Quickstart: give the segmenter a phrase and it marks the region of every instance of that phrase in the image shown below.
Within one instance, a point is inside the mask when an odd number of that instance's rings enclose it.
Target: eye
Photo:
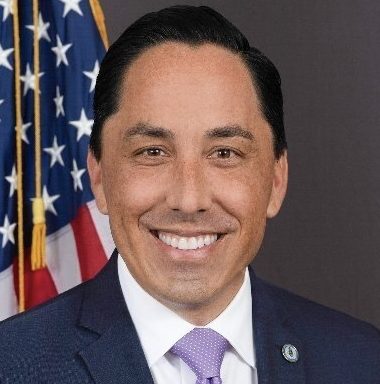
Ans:
[[[231,150],[226,148],[222,148],[224,149],[218,149],[217,152],[219,158],[230,158],[231,156]]]
[[[161,149],[157,147],[151,147],[140,150],[135,154],[140,155],[148,157],[157,157],[165,155],[165,152]]]
[[[218,148],[209,156],[220,159],[229,159],[236,156],[239,156],[238,152],[229,148]]]

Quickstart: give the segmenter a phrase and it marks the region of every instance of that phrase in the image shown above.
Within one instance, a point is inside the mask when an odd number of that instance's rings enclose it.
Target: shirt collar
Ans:
[[[228,340],[231,345],[244,361],[254,369],[256,359],[255,354],[253,334],[252,304],[251,285],[248,268],[246,268],[243,283],[237,294],[223,312],[215,319],[206,326],[216,331]]]
[[[133,321],[148,363],[149,368],[159,360],[179,339],[192,330],[195,326],[183,319],[147,293],[132,276],[120,254],[118,260],[118,274],[124,298]],[[226,309],[215,319],[206,326],[216,331],[228,340],[231,345],[244,361],[252,367],[255,368],[255,355],[253,339],[251,287],[249,273],[247,268],[242,286]]]

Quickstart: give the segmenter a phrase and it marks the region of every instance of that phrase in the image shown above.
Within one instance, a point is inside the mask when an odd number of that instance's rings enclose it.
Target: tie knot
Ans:
[[[206,379],[216,378],[213,382],[218,383],[220,378],[220,368],[225,352],[229,345],[228,341],[222,336],[214,330],[207,328],[195,328],[183,337],[171,347],[171,352],[181,358],[193,371],[196,375],[198,380],[197,382],[207,382]]]

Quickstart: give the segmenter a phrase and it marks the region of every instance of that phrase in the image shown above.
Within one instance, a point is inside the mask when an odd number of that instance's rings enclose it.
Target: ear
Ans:
[[[271,194],[269,202],[267,209],[267,218],[272,218],[276,216],[280,209],[286,193],[288,181],[288,169],[287,152],[285,151],[278,160],[275,161],[273,177],[273,181]]]
[[[91,183],[91,187],[94,194],[97,206],[100,212],[104,214],[108,214],[107,202],[106,201],[104,191],[102,178],[101,161],[97,161],[93,154],[89,149],[87,157],[87,166]]]

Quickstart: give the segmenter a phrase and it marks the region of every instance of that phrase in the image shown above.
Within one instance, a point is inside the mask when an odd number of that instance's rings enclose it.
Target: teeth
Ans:
[[[178,242],[178,249],[188,249],[187,243],[187,239],[186,239],[182,237],[181,237]],[[166,239],[164,237],[163,241],[166,243]]]
[[[217,240],[217,235],[215,234],[202,236],[192,237],[182,237],[171,234],[166,233],[158,232],[158,236],[161,241],[170,246],[183,250],[192,250],[204,247],[211,244]]]
[[[170,245],[173,247],[177,248],[178,244],[178,239],[176,237],[172,237],[172,239]]]

